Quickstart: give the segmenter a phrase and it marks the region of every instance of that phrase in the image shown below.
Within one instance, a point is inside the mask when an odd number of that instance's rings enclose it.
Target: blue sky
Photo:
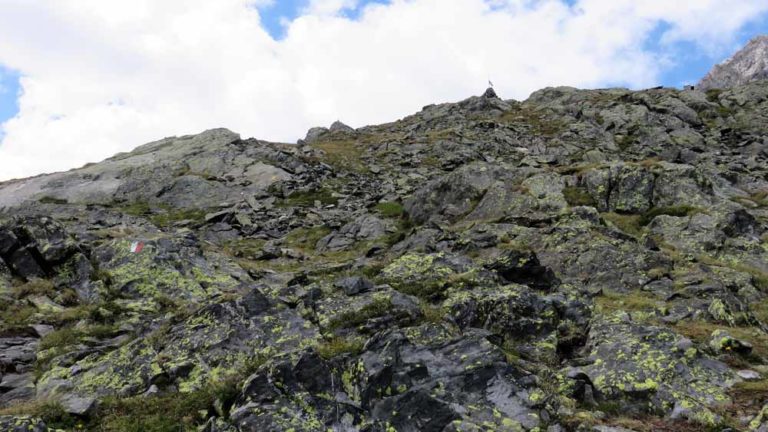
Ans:
[[[482,92],[490,78],[501,96],[520,100],[541,87],[563,85],[585,88],[616,86],[639,88],[661,85],[675,87],[694,82],[755,35],[768,33],[768,0],[360,0],[101,0],[94,2],[58,0],[2,0],[0,10],[0,180],[77,167],[166,136],[193,134],[209,128],[226,127],[244,136],[293,143],[308,129],[341,120],[354,127],[393,121],[431,103],[459,100]]]
[[[0,123],[14,116],[18,112],[17,100],[17,96],[20,90],[18,74],[0,65]],[[2,134],[2,130],[0,130],[0,134]]]
[[[678,87],[696,81],[701,77],[716,63],[723,59],[727,54],[714,55],[703,51],[693,43],[687,42],[682,42],[674,45],[675,65],[664,69],[658,85]],[[259,8],[263,26],[275,40],[281,40],[285,37],[286,29],[285,23],[294,20],[306,6],[308,0],[278,0],[270,4]],[[18,112],[19,73],[0,64],[0,123],[12,117]],[[748,25],[741,30],[734,47],[743,45],[752,37],[757,34],[768,33],[768,19],[764,18]],[[351,18],[356,18],[365,5],[372,3],[386,3],[388,0],[363,0],[353,9],[342,10],[342,14]],[[665,28],[661,26],[650,38],[647,43],[652,50],[656,49],[660,50],[659,39]],[[566,0],[568,4],[573,4],[576,0]]]

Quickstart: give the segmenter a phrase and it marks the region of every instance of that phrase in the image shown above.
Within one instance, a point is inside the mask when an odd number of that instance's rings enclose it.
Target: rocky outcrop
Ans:
[[[748,83],[754,81],[768,79],[768,36],[758,36],[750,40],[747,45],[734,55],[716,66],[699,82],[698,87],[704,90],[729,88]]]
[[[768,339],[768,85],[758,81],[719,91],[544,88],[523,102],[501,99],[495,92],[453,103],[433,105],[393,123],[352,129],[340,123],[311,130],[298,146],[244,139],[226,129],[162,140],[77,170],[0,184],[0,429],[271,431],[481,431],[760,430],[766,424]]]

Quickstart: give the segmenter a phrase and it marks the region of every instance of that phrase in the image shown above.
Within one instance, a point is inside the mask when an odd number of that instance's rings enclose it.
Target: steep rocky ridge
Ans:
[[[768,78],[768,36],[762,35],[751,39],[748,44],[735,54],[720,64],[716,65],[699,83],[699,87],[704,90],[721,88],[726,88]]]
[[[0,429],[272,431],[590,431],[767,430],[768,414],[768,83],[755,82],[725,90],[703,91],[546,88],[523,102],[499,99],[492,91],[460,102],[432,105],[393,123],[353,129],[341,124],[313,129],[296,145],[264,142],[221,130],[159,141],[79,170],[0,183]]]

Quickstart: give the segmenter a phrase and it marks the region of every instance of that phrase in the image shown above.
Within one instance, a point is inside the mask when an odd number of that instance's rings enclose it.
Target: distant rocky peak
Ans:
[[[754,38],[743,48],[731,57],[723,62],[717,65],[701,80],[698,86],[704,90],[715,88],[728,88],[754,81],[768,78],[768,35],[762,35]]]

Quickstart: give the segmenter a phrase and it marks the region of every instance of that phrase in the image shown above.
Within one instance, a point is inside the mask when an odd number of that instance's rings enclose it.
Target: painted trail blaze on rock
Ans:
[[[143,249],[144,247],[144,243],[140,241],[135,241],[130,244],[130,252],[136,254],[140,253]]]

